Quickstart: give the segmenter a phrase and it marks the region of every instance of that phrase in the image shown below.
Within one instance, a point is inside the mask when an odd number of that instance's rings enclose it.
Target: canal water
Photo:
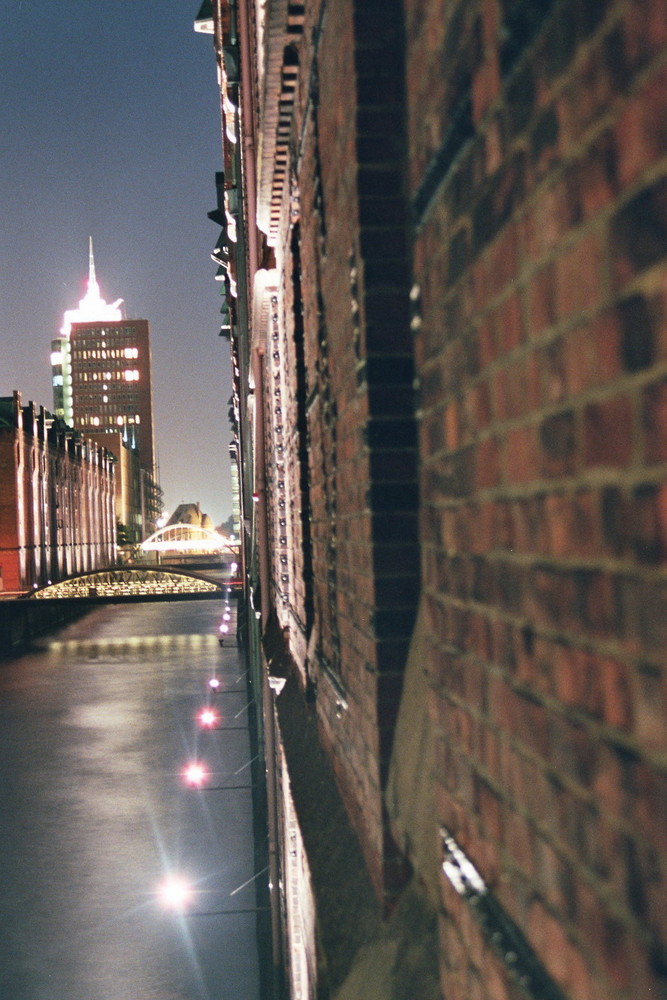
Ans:
[[[250,783],[251,779],[247,680],[234,638],[218,643],[218,627],[225,609],[221,602],[211,600],[99,607],[80,621],[43,640],[29,654],[0,665],[0,1000],[257,1000],[259,992],[255,902],[255,870]],[[162,899],[161,886],[168,877],[184,878],[191,894],[182,908],[170,909]],[[195,759],[208,767],[208,780],[201,789],[186,786],[182,769]],[[215,729],[203,730],[196,721],[197,712],[208,704],[218,712]],[[230,634],[234,635],[235,606],[231,603]],[[220,684],[216,694],[208,683],[214,676]]]

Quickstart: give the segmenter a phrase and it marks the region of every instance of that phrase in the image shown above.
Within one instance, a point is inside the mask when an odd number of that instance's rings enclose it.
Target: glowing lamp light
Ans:
[[[217,677],[212,677],[209,681],[208,683],[210,688],[214,690],[217,690],[220,686],[220,682]]]
[[[231,618],[231,616],[229,612],[225,612],[225,613],[223,616],[223,620],[225,621],[229,621]]]
[[[218,714],[213,710],[209,708],[203,708],[199,713],[197,717],[199,723],[202,728],[211,728],[215,726],[219,719]]]
[[[208,780],[208,773],[205,767],[200,763],[196,762],[192,762],[185,767],[182,773],[183,779],[188,786],[199,788]]]
[[[229,632],[229,626],[224,623],[220,625],[219,630],[221,634],[225,634]]]
[[[193,899],[194,893],[192,887],[184,878],[176,876],[170,876],[164,880],[158,889],[158,896],[163,906],[168,909],[174,911],[181,911],[185,909]]]
[[[234,573],[236,572],[238,568],[238,564],[236,562],[232,562],[230,568],[231,572]]]

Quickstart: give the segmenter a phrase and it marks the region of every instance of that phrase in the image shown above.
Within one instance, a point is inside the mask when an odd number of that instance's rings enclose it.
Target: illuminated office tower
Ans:
[[[155,459],[150,339],[149,323],[144,319],[129,319],[123,316],[122,299],[108,305],[102,298],[97,281],[91,239],[89,257],[89,272],[87,292],[76,309],[66,311],[60,337],[53,341],[51,355],[55,414],[71,426],[89,436],[116,435],[120,432],[124,441],[138,451],[140,465],[151,478],[155,478]]]
[[[54,413],[69,425],[73,427],[73,399],[70,333],[73,323],[95,321],[119,321],[123,319],[122,298],[110,304],[101,298],[99,287],[96,279],[92,240],[91,236],[89,243],[89,274],[86,294],[76,309],[66,310],[59,338],[53,339],[51,359],[53,382]]]

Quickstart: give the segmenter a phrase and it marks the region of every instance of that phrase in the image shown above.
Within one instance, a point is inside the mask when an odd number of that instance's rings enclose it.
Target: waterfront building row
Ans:
[[[0,397],[0,592],[20,593],[60,580],[67,576],[114,564],[116,549],[115,480],[113,455],[98,443],[79,434],[32,402],[22,406],[20,393],[16,390],[11,397]]]

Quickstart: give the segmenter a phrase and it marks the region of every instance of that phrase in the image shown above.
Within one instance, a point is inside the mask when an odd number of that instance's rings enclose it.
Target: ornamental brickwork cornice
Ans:
[[[295,57],[295,48],[303,32],[304,6],[287,0],[269,0],[265,9],[263,68],[260,101],[260,124],[258,150],[258,206],[257,210],[258,226],[267,236],[269,245],[275,245],[281,204],[288,177],[288,146],[298,68]]]

